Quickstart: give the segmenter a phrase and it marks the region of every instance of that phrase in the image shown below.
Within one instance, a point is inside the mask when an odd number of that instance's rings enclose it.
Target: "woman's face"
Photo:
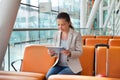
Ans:
[[[71,24],[64,19],[57,19],[58,29],[62,31],[68,31],[69,29],[69,25]]]

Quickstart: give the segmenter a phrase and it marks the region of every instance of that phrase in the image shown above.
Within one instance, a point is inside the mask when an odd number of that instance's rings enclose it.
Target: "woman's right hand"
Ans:
[[[49,55],[53,56],[55,53],[55,51],[50,49],[49,48],[48,53]]]

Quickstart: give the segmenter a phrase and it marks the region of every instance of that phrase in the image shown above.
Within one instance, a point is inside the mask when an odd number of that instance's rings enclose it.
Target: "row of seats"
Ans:
[[[111,41],[111,39],[114,43],[115,41],[113,40],[120,39],[120,36],[99,36],[89,35],[85,35],[81,37],[83,38],[82,39],[83,45],[91,45],[89,46],[96,44],[96,43],[100,43],[109,44]],[[96,41],[94,43],[90,43],[90,42],[94,41]],[[116,41],[120,43],[120,40]],[[91,38],[92,38],[92,39],[91,40]],[[110,39],[110,40],[109,41],[109,39]],[[101,41],[102,40],[104,41]],[[116,45],[116,44],[115,43],[115,45]]]
[[[81,75],[83,76],[79,75],[81,76],[75,75],[70,76],[72,75],[53,75],[49,77],[49,80],[120,80],[120,62],[119,64],[120,58],[119,59],[120,55],[120,52],[119,54],[120,48],[120,47],[116,47],[110,46],[109,48],[105,47],[99,47],[95,49],[95,54],[93,58],[95,58],[95,69],[94,70],[94,66],[92,68],[90,65],[94,65],[94,64],[93,62],[89,65],[85,65],[84,66],[82,62],[83,67],[83,72],[85,68],[85,66],[87,66],[87,69],[89,69],[88,72],[88,74],[90,70],[90,74],[91,73],[95,71],[95,75],[99,75],[97,76],[96,77],[94,76],[85,76]],[[87,60],[93,59],[90,57],[92,55],[87,55]],[[103,78],[99,77],[98,76],[103,76],[105,77]],[[83,55],[87,54],[83,52]],[[90,54],[88,53],[92,53],[88,51],[87,53]],[[85,63],[84,64],[85,64],[89,64],[87,62]],[[85,56],[84,58],[86,59]],[[82,55],[81,57],[83,57]]]
[[[21,68],[21,72],[14,72],[4,71],[0,71],[0,75],[16,76],[29,77],[36,78],[34,79],[40,80],[44,80],[45,76],[47,72],[53,64],[54,63],[56,58],[52,58],[52,57],[48,55],[48,50],[45,46],[37,45],[30,45],[25,48],[24,56]],[[98,53],[103,54],[103,51],[104,53],[104,54],[108,54],[106,53],[104,51],[104,49],[96,49],[96,53],[95,52],[95,47],[93,46],[83,46],[83,53],[80,57],[81,65],[82,63],[83,70],[81,74],[83,77],[83,75],[87,77],[85,78],[89,78],[86,76],[94,76],[94,72],[97,76],[97,74],[101,74],[106,75],[106,70],[111,74],[107,75],[109,76],[107,77],[120,78],[120,73],[119,75],[120,69],[120,63],[118,63],[120,59],[118,58],[120,55],[120,54],[118,54],[120,50],[120,47],[111,47],[108,49],[109,51],[108,53],[112,54],[112,57],[111,55],[110,58],[111,60],[111,56],[113,59],[108,62],[111,62],[109,66],[111,67],[107,69],[106,69],[106,57],[101,55],[101,57],[97,55],[98,57],[100,57],[95,59],[95,54],[97,54],[95,53],[100,54]],[[63,76],[63,79],[56,79],[57,78],[59,77],[54,77],[55,79],[52,80],[54,80],[79,80],[78,78],[76,79],[71,79],[69,76],[67,77],[69,79],[66,79],[66,77]],[[111,66],[112,62],[115,65],[113,66],[118,66],[116,67],[112,67],[113,65]],[[117,55],[114,55],[114,50],[115,50]],[[114,80],[112,79],[104,79],[107,80]],[[100,79],[96,79],[96,76],[95,79],[96,80],[98,80]],[[86,79],[82,79],[80,80],[85,80]],[[50,78],[50,80],[51,80],[53,79]],[[95,64],[94,61],[94,59],[95,60]],[[79,76],[81,79],[80,75]],[[93,80],[94,80],[94,79],[90,79]],[[103,46],[102,48],[104,48]],[[60,76],[62,76],[61,74]],[[73,76],[75,76],[74,74]],[[28,78],[27,80],[29,80]],[[115,61],[117,62],[114,62]],[[109,69],[111,70],[108,70]]]
[[[88,76],[74,75],[54,75],[50,76],[48,80],[120,80],[120,79],[116,78],[108,78],[102,77]],[[41,79],[40,79],[32,77],[21,76],[17,75],[18,76],[12,75],[12,76],[4,74],[5,75],[0,75],[0,80],[43,80]],[[9,73],[9,72],[8,71],[8,73]]]
[[[95,46],[97,44],[107,44],[111,46],[120,46],[120,39],[111,39],[97,38],[85,38],[87,39],[82,39],[83,45],[88,46]]]
[[[88,38],[101,38],[110,39],[114,38],[112,39],[120,39],[120,36],[99,36],[89,35],[85,35],[81,37],[85,39]]]

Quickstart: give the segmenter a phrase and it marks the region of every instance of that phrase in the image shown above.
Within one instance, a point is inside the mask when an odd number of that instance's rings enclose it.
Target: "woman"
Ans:
[[[64,12],[62,12],[58,14],[57,18],[57,22],[59,31],[56,34],[54,38],[54,40],[55,46],[59,46],[64,47],[63,51],[62,49],[60,54],[56,54],[54,51],[50,50],[49,49],[49,54],[52,56],[56,56],[58,57],[54,65],[53,66],[48,72],[46,76],[47,80],[49,76],[55,74],[80,74],[80,73],[82,70],[81,63],[80,65],[79,58],[82,52],[82,39],[80,33],[76,32],[71,24],[71,22],[70,18],[68,14]]]

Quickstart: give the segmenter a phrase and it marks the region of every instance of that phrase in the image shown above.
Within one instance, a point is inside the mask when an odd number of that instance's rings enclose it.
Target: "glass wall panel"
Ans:
[[[80,28],[80,7],[79,9],[80,5],[80,1],[78,0],[60,0],[59,3],[59,12],[60,12],[64,11],[62,12],[68,12],[70,15],[72,22],[72,23],[75,29],[76,28]],[[75,4],[75,5],[74,6],[74,4]]]
[[[11,36],[9,43],[8,49],[10,49],[6,52],[9,53],[5,56],[9,56],[4,59],[11,61],[9,62],[6,61],[8,67],[5,68],[7,68],[9,67],[12,72],[13,70],[13,69],[10,65],[11,62],[17,59],[19,59],[23,58],[24,50],[26,45],[35,44],[49,45],[53,44],[53,36],[57,29],[56,17],[58,13],[64,11],[69,13],[72,21],[72,25],[74,26],[75,30],[80,31],[79,28],[80,30],[80,0],[22,0],[18,13],[14,27],[14,29]],[[39,5],[43,2],[49,2],[51,5],[51,11],[49,12],[43,12],[41,11]],[[18,63],[17,66],[18,69],[20,64],[20,63]]]
[[[50,28],[51,27],[50,22],[51,24],[51,13],[40,13],[39,15],[39,19],[40,23],[39,21],[40,25],[40,28]]]
[[[51,0],[51,4],[52,8],[53,11],[57,11],[58,12],[59,11],[58,6],[59,1],[58,3],[59,0]]]
[[[38,7],[38,0],[21,0],[21,3],[27,4]]]
[[[40,13],[39,16],[40,14],[39,19],[40,23],[39,21],[40,25],[40,28],[57,28],[56,25],[56,19],[57,13],[55,12],[51,12],[53,13]]]
[[[104,23],[106,18],[107,18],[108,11],[106,10],[104,10],[103,13],[103,23]]]
[[[51,20],[50,18],[51,22],[51,27],[53,28],[57,28],[57,24],[56,19],[58,12],[52,12],[51,15]]]
[[[50,0],[39,0],[39,4],[41,2],[50,2]]]
[[[36,6],[38,6],[38,0],[29,0],[31,5]]]
[[[103,0],[103,6],[106,7],[108,6],[108,1],[110,0]]]
[[[46,30],[41,30],[40,33],[40,44],[53,45],[54,43],[53,44],[53,39],[54,33],[57,31],[53,30],[48,30],[44,31]]]
[[[25,5],[21,5],[19,10],[15,24],[14,28],[38,28],[38,8],[30,7]],[[24,14],[24,15],[23,16],[23,14]]]

